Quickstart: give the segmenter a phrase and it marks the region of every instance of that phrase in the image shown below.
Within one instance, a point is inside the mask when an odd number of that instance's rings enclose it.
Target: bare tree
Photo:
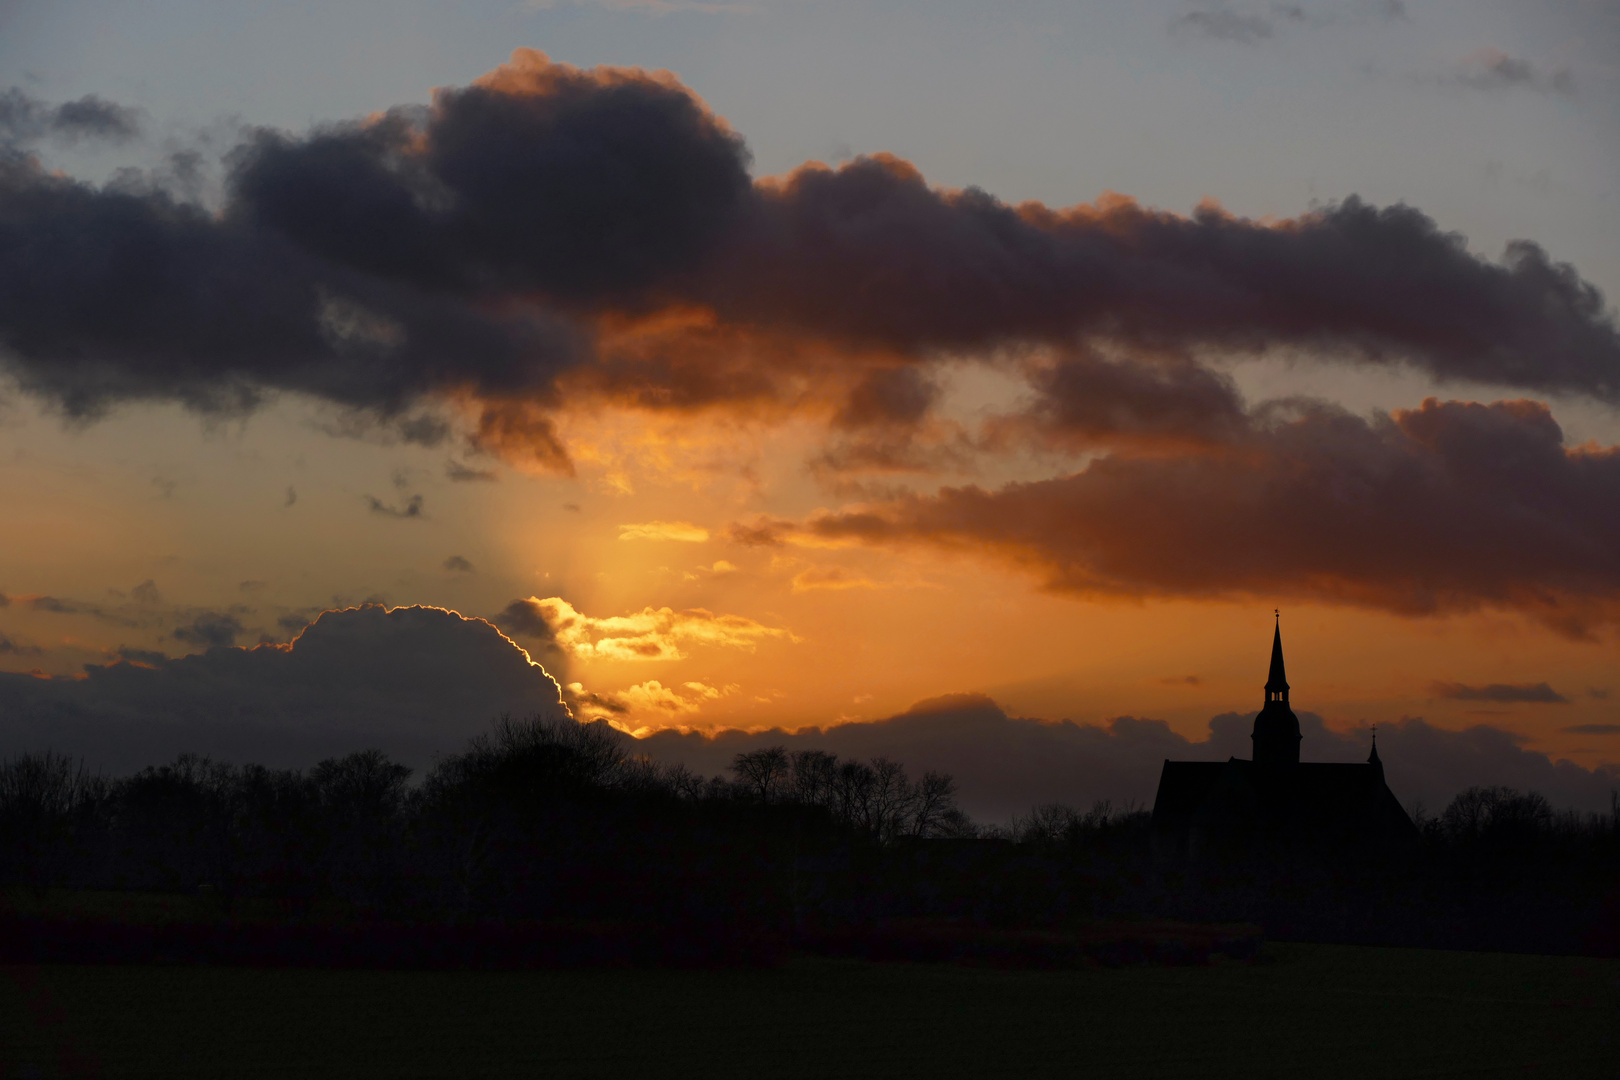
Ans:
[[[830,807],[834,800],[838,762],[837,755],[822,750],[803,750],[792,753],[792,797],[797,801],[806,805],[821,807]]]
[[[744,785],[764,803],[774,802],[791,773],[791,762],[787,749],[781,745],[738,754],[733,758],[732,769],[739,781]]]
[[[951,775],[928,771],[915,787],[910,822],[909,834],[918,837],[939,835],[945,830],[948,817],[953,813],[960,814],[953,798],[957,788]]]
[[[872,829],[872,792],[877,780],[872,767],[857,761],[846,761],[839,764],[834,776],[834,789],[832,799],[832,807],[835,815],[846,824],[868,831]]]

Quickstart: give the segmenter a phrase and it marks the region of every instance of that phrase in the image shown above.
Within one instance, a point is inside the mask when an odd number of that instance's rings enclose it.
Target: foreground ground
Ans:
[[[0,1076],[468,1076],[943,1077],[1456,1077],[1475,1076],[1620,1077],[1620,961],[1271,944],[1262,961],[1197,968],[1133,967],[1051,972],[803,959],[776,970],[722,971],[367,972],[185,967],[0,967]]]

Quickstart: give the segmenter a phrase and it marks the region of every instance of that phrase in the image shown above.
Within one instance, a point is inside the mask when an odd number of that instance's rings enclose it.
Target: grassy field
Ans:
[[[367,972],[176,967],[0,967],[0,1075],[369,1077],[464,1076],[946,1077],[1454,1077],[1475,1076],[1620,1077],[1620,961],[1271,944],[1262,961],[1197,968],[1134,967],[1051,972],[803,959],[766,971]]]

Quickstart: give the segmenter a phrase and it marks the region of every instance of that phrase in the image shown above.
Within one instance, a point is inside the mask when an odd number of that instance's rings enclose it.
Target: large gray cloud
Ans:
[[[1052,589],[1080,594],[1298,597],[1416,615],[1493,606],[1525,610],[1565,633],[1580,635],[1620,617],[1620,450],[1564,447],[1562,431],[1544,406],[1524,401],[1486,405],[1428,400],[1420,408],[1370,420],[1315,402],[1278,403],[1212,450],[1188,455],[1101,458],[1076,474],[988,490],[965,486],[856,506],[796,523],[766,520],[732,529],[734,540],[757,544],[802,539],[887,545],[928,544],[994,553],[1040,574]]]
[[[289,645],[263,645],[249,649],[219,646],[174,660],[143,653],[141,662],[86,666],[84,677],[46,679],[0,673],[0,755],[49,749],[81,756],[93,767],[118,773],[153,764],[185,751],[281,766],[309,765],[323,757],[376,746],[413,765],[426,766],[436,754],[458,752],[499,715],[559,714],[558,684],[489,623],[437,608],[365,606],[324,613]]]
[[[784,732],[657,733],[638,741],[635,748],[658,760],[681,763],[706,774],[725,773],[734,754],[770,745],[825,749],[849,757],[888,756],[905,763],[913,774],[930,769],[951,773],[958,781],[963,808],[980,820],[1000,822],[1045,801],[1086,807],[1099,798],[1151,808],[1163,760],[1219,760],[1250,757],[1253,714],[1228,713],[1212,718],[1205,740],[1190,741],[1159,720],[1120,717],[1099,725],[1009,717],[992,699],[979,695],[953,695],[920,703],[906,712],[881,721]],[[1502,784],[1543,793],[1557,806],[1591,810],[1607,809],[1610,791],[1620,786],[1620,768],[1611,765],[1592,770],[1524,748],[1518,736],[1481,724],[1459,732],[1441,729],[1415,718],[1378,728],[1378,745],[1389,785],[1404,804],[1420,800],[1433,814],[1458,792],[1472,785]],[[1366,736],[1348,737],[1332,732],[1315,713],[1300,712],[1303,760],[1366,761],[1369,746]]]
[[[627,394],[645,407],[692,407],[743,396],[786,394],[783,369],[810,362],[782,340],[833,342],[814,362],[851,367],[843,381],[868,387],[842,415],[855,420],[864,402],[907,413],[929,405],[927,381],[860,382],[876,349],[889,364],[1034,342],[1102,345],[1146,355],[1287,348],[1364,363],[1408,362],[1436,375],[1620,399],[1620,333],[1599,291],[1531,242],[1515,241],[1499,262],[1479,257],[1417,209],[1347,200],[1285,222],[1253,222],[1205,206],[1189,217],[1150,210],[1124,199],[1065,210],[1004,203],[980,190],[941,191],[904,161],[883,155],[752,183],[742,140],[672,77],[627,69],[577,70],[529,53],[467,88],[441,91],[430,108],[401,106],[371,121],[323,127],[305,136],[259,131],[235,151],[224,213],[212,214],[158,191],[82,186],[13,154],[0,168],[0,343],[23,384],[79,414],[125,398],[165,397],[203,408],[249,408],[264,391],[293,390],[388,414],[426,396],[457,392],[557,406],[560,374],[584,370],[578,385]],[[662,305],[707,306],[721,317],[689,359],[673,344],[630,358],[595,337],[600,323],[649,313]],[[496,409],[486,422],[505,431],[521,416]],[[1128,379],[1112,389],[1139,397],[1144,389]]]

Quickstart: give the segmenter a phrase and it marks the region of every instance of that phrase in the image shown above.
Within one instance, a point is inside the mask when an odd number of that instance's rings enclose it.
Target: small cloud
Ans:
[[[244,593],[253,594],[260,592],[267,586],[266,582],[258,580],[246,580],[239,583],[238,589]]]
[[[3,634],[0,634],[0,655],[37,656],[43,654],[43,649],[37,646],[19,644]]]
[[[444,560],[443,567],[447,571],[463,573],[475,573],[472,563],[461,555],[453,555]]]
[[[1196,686],[1201,685],[1203,680],[1197,675],[1185,675],[1181,676],[1166,677],[1159,680],[1162,685],[1177,686]]]
[[[674,715],[698,711],[699,703],[687,699],[672,688],[666,688],[657,680],[650,680],[641,684],[633,685],[617,695],[625,703],[627,710],[644,711],[660,711]]]
[[[1562,733],[1585,735],[1620,735],[1620,724],[1585,724],[1569,726],[1560,729]]]
[[[581,512],[581,507],[579,504],[570,502],[563,504],[562,509],[569,512],[577,513]]]
[[[710,535],[708,530],[688,522],[651,521],[643,523],[624,524],[620,525],[619,540],[632,540],[673,541],[699,543],[708,541]]]
[[[151,482],[154,487],[158,489],[160,499],[171,499],[177,485],[175,480],[165,477],[159,476],[153,478]]]
[[[1437,681],[1430,684],[1429,691],[1433,697],[1461,701],[1488,702],[1500,704],[1527,703],[1567,704],[1569,699],[1553,690],[1547,682],[1532,684],[1491,684],[1483,686],[1472,686],[1453,682]]]
[[[165,663],[168,658],[163,652],[159,651],[138,649],[120,645],[115,654],[122,660],[154,667]]]
[[[161,603],[161,597],[153,579],[149,579],[136,586],[131,590],[131,596],[138,603],[148,605],[155,605]]]
[[[1240,13],[1224,8],[1189,11],[1172,19],[1169,28],[1172,34],[1188,35],[1201,38],[1251,44],[1274,37],[1272,21],[1260,16]]]
[[[496,482],[499,478],[498,473],[493,470],[477,469],[452,459],[446,461],[445,472],[448,479],[454,482]]]
[[[1548,73],[1524,58],[1512,56],[1495,47],[1484,47],[1464,56],[1452,74],[1451,81],[1474,89],[1491,90],[1518,88],[1568,95],[1573,93],[1575,86],[1573,73],[1565,67]]]
[[[699,711],[703,702],[717,700],[736,692],[740,688],[732,684],[719,689],[697,681],[685,681],[680,688],[665,687],[656,679],[634,685],[617,695],[628,711],[638,712],[653,711],[674,715],[688,714]]]
[[[298,498],[298,494],[293,486],[288,486],[285,492],[283,508],[289,508],[297,502]]]
[[[233,646],[237,636],[244,632],[244,627],[234,615],[226,613],[206,612],[195,618],[191,624],[177,628],[173,633],[174,638],[185,643],[206,648],[217,646]]]
[[[860,588],[867,589],[883,588],[881,584],[865,576],[853,573],[841,567],[812,567],[801,572],[792,579],[791,586],[795,593],[816,590],[843,590]]]
[[[1607,700],[1609,697],[1609,690],[1602,688],[1588,688],[1588,694],[1592,699],[1599,700]]]
[[[116,145],[139,136],[141,114],[138,109],[118,105],[94,95],[53,106],[37,100],[15,87],[0,94],[0,140],[29,141],[49,137],[72,144],[86,138],[103,139]]]
[[[372,513],[403,519],[421,518],[425,516],[423,509],[424,498],[421,494],[412,495],[403,507],[398,507],[385,503],[369,494],[363,497]]]

